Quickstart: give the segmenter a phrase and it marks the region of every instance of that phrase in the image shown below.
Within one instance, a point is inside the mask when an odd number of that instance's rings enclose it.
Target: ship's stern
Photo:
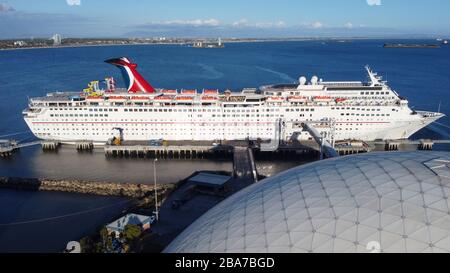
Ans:
[[[27,108],[22,111],[22,116],[25,122],[30,130],[33,134],[33,135],[39,139],[43,139],[43,138],[37,135],[34,126],[33,121],[39,116],[40,110],[36,109]]]

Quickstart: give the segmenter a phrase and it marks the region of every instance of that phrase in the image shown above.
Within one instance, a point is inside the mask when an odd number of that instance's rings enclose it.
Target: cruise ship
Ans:
[[[105,61],[120,68],[127,88],[116,88],[115,80],[111,77],[101,81],[92,81],[85,90],[77,92],[60,92],[50,93],[45,96],[30,99],[28,108],[23,111],[24,120],[37,138],[45,140],[54,140],[70,144],[79,141],[91,141],[96,144],[105,144],[120,131],[124,139],[132,141],[146,141],[158,139],[177,141],[263,140],[298,141],[311,139],[311,135],[302,129],[305,123],[312,125],[327,139],[332,141],[355,140],[367,141],[393,139],[406,139],[421,129],[443,117],[441,113],[411,110],[409,102],[388,86],[386,82],[367,66],[368,79],[366,82],[356,81],[325,81],[314,75],[310,80],[302,76],[297,83],[271,85],[244,89],[240,92],[222,91],[215,89],[194,90],[188,89],[176,90],[155,88],[138,73],[136,65],[127,58],[123,57]]]

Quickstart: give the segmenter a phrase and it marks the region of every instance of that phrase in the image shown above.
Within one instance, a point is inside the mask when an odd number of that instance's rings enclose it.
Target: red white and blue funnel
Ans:
[[[127,86],[128,92],[133,93],[143,92],[148,93],[155,93],[155,89],[140,75],[136,69],[138,64],[133,64],[129,59],[125,57],[110,59],[104,62],[114,65],[120,69],[123,77]]]

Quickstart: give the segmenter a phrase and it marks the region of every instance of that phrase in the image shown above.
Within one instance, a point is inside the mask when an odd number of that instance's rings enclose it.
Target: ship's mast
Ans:
[[[377,73],[373,72],[369,66],[367,66],[369,65],[365,66],[367,72],[370,79],[371,85],[371,87],[377,86],[381,86],[382,85],[381,78]]]

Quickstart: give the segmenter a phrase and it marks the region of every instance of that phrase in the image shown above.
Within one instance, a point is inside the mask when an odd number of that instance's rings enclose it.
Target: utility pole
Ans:
[[[154,160],[154,187],[155,205],[155,211],[154,211],[156,218],[157,221],[159,221],[158,201],[157,190],[157,184],[156,167],[156,163],[158,160],[156,157]]]

